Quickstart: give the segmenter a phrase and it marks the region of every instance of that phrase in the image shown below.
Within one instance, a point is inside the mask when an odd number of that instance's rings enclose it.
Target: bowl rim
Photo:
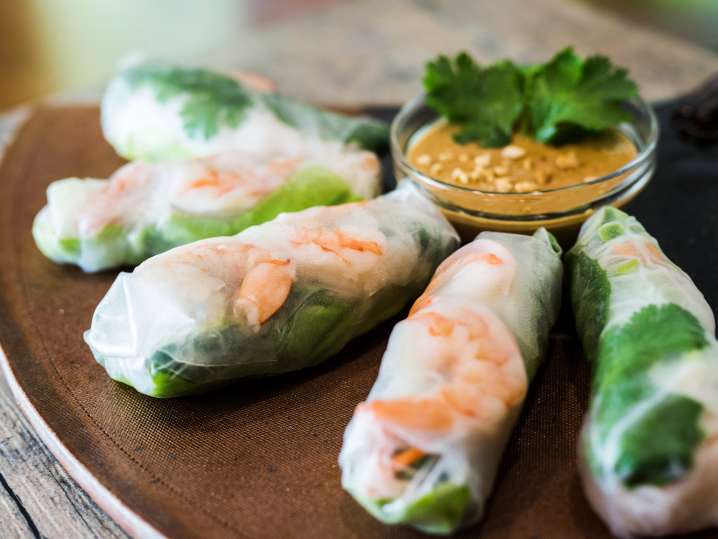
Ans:
[[[421,107],[428,106],[426,102],[426,94],[421,93],[405,103],[393,119],[390,126],[390,149],[393,159],[409,174],[413,175],[430,184],[443,189],[451,189],[485,195],[505,197],[523,197],[564,192],[593,185],[598,185],[624,175],[641,166],[655,157],[660,131],[659,123],[654,108],[645,100],[639,96],[626,100],[638,108],[648,119],[648,134],[644,142],[645,146],[638,152],[634,158],[614,171],[591,180],[550,189],[538,189],[526,192],[503,192],[483,190],[476,187],[459,185],[441,180],[427,175],[419,170],[410,163],[405,153],[400,146],[399,139],[401,132],[402,124]],[[626,122],[630,124],[635,122]]]

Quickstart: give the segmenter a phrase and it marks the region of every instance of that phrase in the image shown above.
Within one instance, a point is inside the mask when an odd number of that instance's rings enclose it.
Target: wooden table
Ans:
[[[510,57],[526,61],[543,59],[570,42],[582,53],[599,51],[610,55],[616,62],[628,66],[648,99],[664,99],[688,90],[718,68],[718,56],[687,43],[644,29],[636,28],[619,19],[572,0],[477,2],[473,0],[397,0],[393,1],[369,0],[350,4],[328,2],[330,6],[255,27],[237,36],[237,45],[212,54],[210,63],[224,67],[255,69],[275,79],[284,91],[315,101],[345,104],[360,102],[399,102],[420,91],[420,74],[425,60],[440,51],[470,50],[481,60]],[[77,486],[35,435],[29,424],[18,411],[6,384],[0,381],[0,535],[6,537],[125,537],[124,532]],[[0,153],[29,112],[26,107],[0,117]]]

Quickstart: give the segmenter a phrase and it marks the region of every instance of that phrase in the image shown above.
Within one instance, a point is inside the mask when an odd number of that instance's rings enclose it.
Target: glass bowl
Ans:
[[[617,128],[635,144],[638,153],[630,162],[610,173],[585,182],[562,187],[541,189],[526,193],[502,193],[482,190],[475,187],[453,184],[428,176],[414,167],[406,156],[417,132],[436,121],[439,115],[426,104],[424,96],[420,95],[405,104],[391,124],[391,149],[395,174],[398,180],[406,178],[418,185],[425,193],[444,213],[465,240],[471,240],[481,230],[494,230],[521,233],[531,233],[543,226],[556,235],[560,242],[565,245],[572,243],[582,222],[598,207],[609,204],[620,208],[631,200],[647,185],[654,172],[656,161],[656,149],[659,132],[657,119],[653,110],[644,100],[637,98],[627,102],[626,106],[633,117],[633,121],[620,124]]]

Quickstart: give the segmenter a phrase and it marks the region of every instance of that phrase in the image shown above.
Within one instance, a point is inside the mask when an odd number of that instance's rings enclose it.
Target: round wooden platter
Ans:
[[[0,341],[3,353],[2,366],[18,402],[51,451],[90,495],[130,534],[140,537],[405,537],[420,535],[408,528],[384,526],[372,518],[341,490],[337,458],[345,427],[357,403],[364,399],[375,378],[391,324],[387,323],[349,345],[339,355],[316,368],[283,377],[243,382],[211,395],[158,401],[108,379],[81,339],[95,307],[115,277],[113,271],[88,276],[77,269],[54,264],[37,252],[31,236],[32,219],[45,202],[45,188],[54,179],[70,176],[105,177],[122,163],[101,137],[97,107],[56,107],[36,109],[10,146],[0,166]],[[587,368],[570,329],[559,329],[552,338],[550,356],[534,383],[521,420],[510,442],[483,523],[458,536],[505,539],[604,538],[611,537],[583,497],[575,466],[576,437],[587,398]],[[563,328],[570,328],[570,318],[564,316]]]

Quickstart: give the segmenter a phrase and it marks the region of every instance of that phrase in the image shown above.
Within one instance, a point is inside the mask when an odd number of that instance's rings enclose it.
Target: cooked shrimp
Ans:
[[[191,180],[182,188],[182,193],[198,189],[209,188],[213,189],[218,196],[220,196],[236,188],[242,178],[239,174],[232,172],[221,173],[216,169],[209,167],[204,174],[197,178]]]
[[[78,228],[83,235],[94,235],[110,224],[131,223],[135,217],[150,212],[149,207],[155,208],[159,200],[191,213],[209,213],[235,210],[252,205],[285,183],[293,172],[305,162],[305,157],[279,158],[265,162],[250,156],[228,154],[202,158],[176,163],[152,164],[138,162],[125,165],[112,175],[105,186],[95,194],[92,201],[78,216]]]
[[[373,467],[367,472],[371,477],[371,496],[381,497],[398,495],[424,462],[430,462],[438,442],[472,435],[476,432],[493,432],[497,425],[522,403],[528,388],[528,379],[521,353],[515,338],[499,317],[484,303],[496,293],[506,294],[511,288],[516,270],[515,259],[510,251],[496,241],[481,239],[460,249],[441,264],[425,292],[414,304],[408,318],[397,327],[402,340],[418,342],[413,375],[425,369],[425,379],[432,380],[423,390],[407,394],[400,392],[395,398],[378,398],[359,405],[356,412],[357,421],[372,425],[377,434],[373,436]]]
[[[87,204],[78,218],[78,229],[82,235],[93,235],[97,233],[109,224],[119,223],[123,218],[127,208],[136,207],[142,204],[146,195],[147,187],[151,185],[153,166],[142,162],[126,164],[116,171],[108,180],[107,184],[94,195],[91,202]]]
[[[373,414],[375,418],[400,437],[408,431],[414,431],[412,438],[422,434],[415,431],[423,431],[427,434],[448,434],[464,422],[477,423],[474,428],[491,428],[496,420],[509,409],[522,401],[527,389],[527,378],[518,346],[514,338],[499,319],[488,311],[481,313],[466,309],[451,317],[428,308],[415,313],[405,323],[420,325],[432,338],[446,340],[443,346],[449,351],[442,359],[440,370],[443,382],[432,394],[389,400],[376,400],[360,405],[360,412]]]
[[[270,318],[282,307],[289,295],[295,276],[294,268],[289,260],[272,260],[265,262],[261,262],[252,267],[245,276],[240,287],[235,294],[233,308],[236,316],[240,311],[244,313],[250,325],[256,329]]]
[[[383,249],[377,242],[359,239],[340,229],[320,228],[302,228],[296,231],[295,237],[291,241],[296,244],[313,244],[319,247],[322,251],[329,252],[334,254],[346,262],[350,262],[343,254],[345,250],[360,252],[365,252],[377,255],[383,255]]]
[[[482,290],[493,289],[504,294],[508,293],[516,271],[515,262],[510,252],[503,246],[495,241],[483,239],[474,241],[451,255],[439,266],[432,280],[426,290],[416,301],[409,314],[430,304],[430,297],[446,284],[451,282],[457,274],[469,265],[476,264],[475,268],[480,268],[484,276]]]
[[[669,262],[666,256],[665,256],[655,242],[648,238],[643,238],[629,237],[618,243],[609,250],[611,254],[637,259],[643,263],[652,263],[660,265],[664,265]]]

